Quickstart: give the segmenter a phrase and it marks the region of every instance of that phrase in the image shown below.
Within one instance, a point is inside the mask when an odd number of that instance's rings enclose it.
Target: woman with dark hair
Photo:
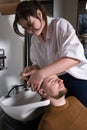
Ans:
[[[30,21],[31,23],[30,18],[31,16],[37,18],[38,21],[41,22],[41,20],[38,15],[37,13],[37,9],[39,11],[40,10],[42,12],[43,18],[46,22],[47,20],[47,19],[44,8],[37,2],[35,1],[23,1],[23,2],[19,4],[16,10],[16,13],[14,22],[13,27],[15,31],[18,35],[23,36],[23,34],[19,31],[17,23],[18,25],[18,23],[21,24],[21,23],[24,19],[26,23],[27,21],[26,25],[27,23],[28,28],[22,26],[27,32],[27,29],[30,28],[29,30],[31,30],[31,25],[29,24],[31,24]],[[28,33],[33,33],[31,31]],[[36,27],[37,29],[37,24]]]
[[[34,90],[39,91],[41,85],[45,77],[46,77],[53,74],[57,74],[60,78],[64,80],[64,83],[68,90],[68,92],[67,96],[71,96],[69,95],[76,96],[86,107],[87,105],[87,61],[84,55],[84,51],[83,47],[81,43],[76,35],[76,33],[72,25],[66,20],[62,18],[52,18],[47,16],[44,10],[40,4],[36,1],[22,1],[24,2],[20,2],[16,9],[15,19],[14,22],[13,27],[15,31],[17,34],[22,36],[21,32],[19,31],[18,24],[22,26],[22,27],[27,33],[32,34],[30,52],[30,57],[33,65],[25,67],[24,71],[23,72],[23,78],[28,81],[27,82],[30,87],[31,84],[31,86]],[[29,80],[28,76],[30,76]]]

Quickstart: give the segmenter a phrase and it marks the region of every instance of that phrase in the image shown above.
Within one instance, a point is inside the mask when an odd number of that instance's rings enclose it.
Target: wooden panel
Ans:
[[[19,0],[0,0],[0,4],[3,3],[3,4],[6,3],[4,4],[9,3],[13,3],[21,1]]]
[[[15,10],[17,6],[20,1],[21,0],[0,0],[0,11],[2,15],[6,15],[15,14]]]

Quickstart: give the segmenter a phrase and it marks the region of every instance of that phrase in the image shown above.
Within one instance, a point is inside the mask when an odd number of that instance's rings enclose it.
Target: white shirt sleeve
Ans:
[[[62,18],[57,22],[56,28],[57,38],[58,42],[57,42],[60,49],[60,57],[69,57],[80,60],[80,61],[87,62],[87,61],[84,55],[84,50],[82,45],[76,34],[76,33],[72,25],[66,20]]]

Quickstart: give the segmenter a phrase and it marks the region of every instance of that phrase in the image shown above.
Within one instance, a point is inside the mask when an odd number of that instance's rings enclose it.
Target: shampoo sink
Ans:
[[[43,109],[43,106],[45,106],[49,105],[50,101],[48,100],[41,100],[41,96],[36,92],[29,90],[25,91],[22,91],[15,95],[11,97],[8,97],[8,98],[4,96],[0,98],[0,105],[3,111],[8,115],[14,119],[21,121],[30,120],[32,120],[33,116],[35,118],[38,114],[39,113],[40,113],[39,109]]]

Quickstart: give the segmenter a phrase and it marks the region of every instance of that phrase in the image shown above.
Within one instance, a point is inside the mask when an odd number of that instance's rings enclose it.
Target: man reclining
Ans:
[[[45,112],[41,120],[39,125],[38,130],[87,130],[87,108],[80,103],[76,98],[72,96],[65,98],[65,96],[67,92],[67,90],[64,85],[62,80],[57,77],[57,75],[51,75],[44,79],[44,83],[43,81],[40,91],[39,89],[39,92],[42,97],[50,99],[50,105],[47,107]]]

